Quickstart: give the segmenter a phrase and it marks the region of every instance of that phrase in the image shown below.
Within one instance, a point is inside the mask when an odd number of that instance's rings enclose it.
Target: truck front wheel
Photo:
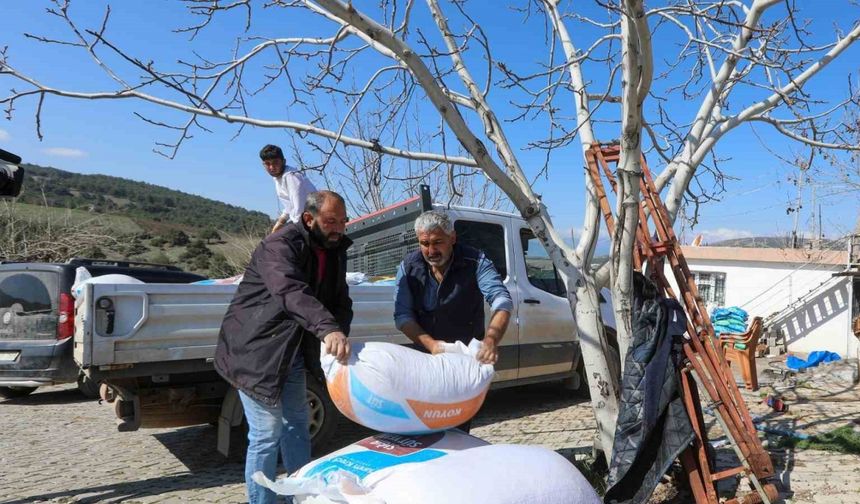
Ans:
[[[311,375],[307,374],[307,396],[309,412],[309,426],[312,445],[318,447],[328,442],[332,437],[336,428],[338,416],[337,411],[329,396],[325,386]]]
[[[306,395],[308,404],[309,416],[308,421],[312,447],[317,448],[330,441],[335,431],[338,418],[338,413],[328,394],[325,386],[309,373],[306,376]],[[230,389],[222,405],[221,418],[212,424],[219,427],[217,450],[226,457],[232,452],[244,453],[247,449],[247,442],[248,428],[243,409],[237,393],[234,389]],[[242,433],[234,437],[233,433]]]

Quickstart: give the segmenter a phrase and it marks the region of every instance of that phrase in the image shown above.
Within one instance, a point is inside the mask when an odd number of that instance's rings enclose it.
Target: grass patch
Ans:
[[[829,432],[803,439],[783,437],[776,443],[778,448],[810,449],[843,453],[848,454],[860,454],[860,432],[855,431],[852,425],[845,425]]]
[[[13,216],[25,221],[46,221],[52,223],[66,223],[70,225],[89,225],[97,222],[111,229],[121,233],[136,233],[144,231],[134,220],[126,216],[97,213],[91,213],[84,210],[57,208],[16,202],[8,206]]]

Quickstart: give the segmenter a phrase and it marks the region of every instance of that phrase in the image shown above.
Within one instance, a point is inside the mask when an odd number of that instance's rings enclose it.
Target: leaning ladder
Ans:
[[[762,447],[749,412],[726,361],[674,231],[665,206],[656,189],[644,157],[641,163],[639,222],[633,266],[641,272],[646,264],[649,276],[665,294],[678,300],[685,308],[688,320],[688,336],[683,345],[686,363],[679,371],[682,397],[695,434],[694,442],[679,457],[689,480],[696,504],[717,504],[719,500],[716,489],[716,481],[743,474],[748,477],[756,491],[730,500],[726,504],[772,503],[778,496],[777,488],[768,479],[775,475],[769,454]],[[619,163],[620,148],[617,144],[603,145],[594,143],[586,153],[587,168],[610,236],[614,233],[615,222],[603,181],[602,174],[616,192],[616,181],[608,163]],[[715,463],[708,451],[708,440],[697,383],[697,378],[710,400],[709,404],[741,463],[738,467],[716,471]],[[665,276],[664,264],[667,260],[679,290],[677,295]],[[654,229],[649,229],[649,219]]]

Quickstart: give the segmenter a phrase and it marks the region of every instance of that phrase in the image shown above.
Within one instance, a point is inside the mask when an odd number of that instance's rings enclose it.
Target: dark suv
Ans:
[[[65,263],[28,263],[0,262],[0,398],[20,397],[30,394],[39,386],[76,382],[82,392],[89,397],[97,397],[97,387],[83,376],[73,358],[74,312],[75,305],[71,290],[78,267],[84,266],[93,277],[109,274],[125,274],[147,283],[188,283],[205,279],[205,277],[187,272],[173,266],[134,262],[74,258]]]

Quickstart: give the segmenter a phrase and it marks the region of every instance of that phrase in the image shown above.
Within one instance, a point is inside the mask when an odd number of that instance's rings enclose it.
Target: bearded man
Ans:
[[[279,452],[285,469],[291,473],[310,461],[311,448],[306,393],[306,370],[324,383],[320,362],[320,340],[325,343],[326,351],[345,364],[350,350],[347,338],[353,314],[346,280],[346,251],[351,242],[344,234],[347,219],[344,199],[333,191],[319,191],[308,194],[300,222],[291,222],[266,237],[256,248],[222,323],[214,360],[216,371],[238,391],[249,427],[245,477],[249,503],[275,503],[275,494],[252,480],[252,475],[259,470],[270,479],[275,479]]]
[[[496,364],[501,340],[507,328],[513,306],[512,299],[492,261],[480,250],[458,243],[454,225],[447,213],[441,210],[423,212],[416,220],[414,226],[419,249],[404,258],[397,269],[394,318],[396,327],[412,341],[416,349],[434,354],[444,352],[444,342],[452,343],[458,341],[468,344],[473,338],[483,342],[476,357],[481,363]],[[485,326],[484,301],[490,306],[491,316],[489,324]],[[470,421],[458,427],[468,433],[470,429]]]

